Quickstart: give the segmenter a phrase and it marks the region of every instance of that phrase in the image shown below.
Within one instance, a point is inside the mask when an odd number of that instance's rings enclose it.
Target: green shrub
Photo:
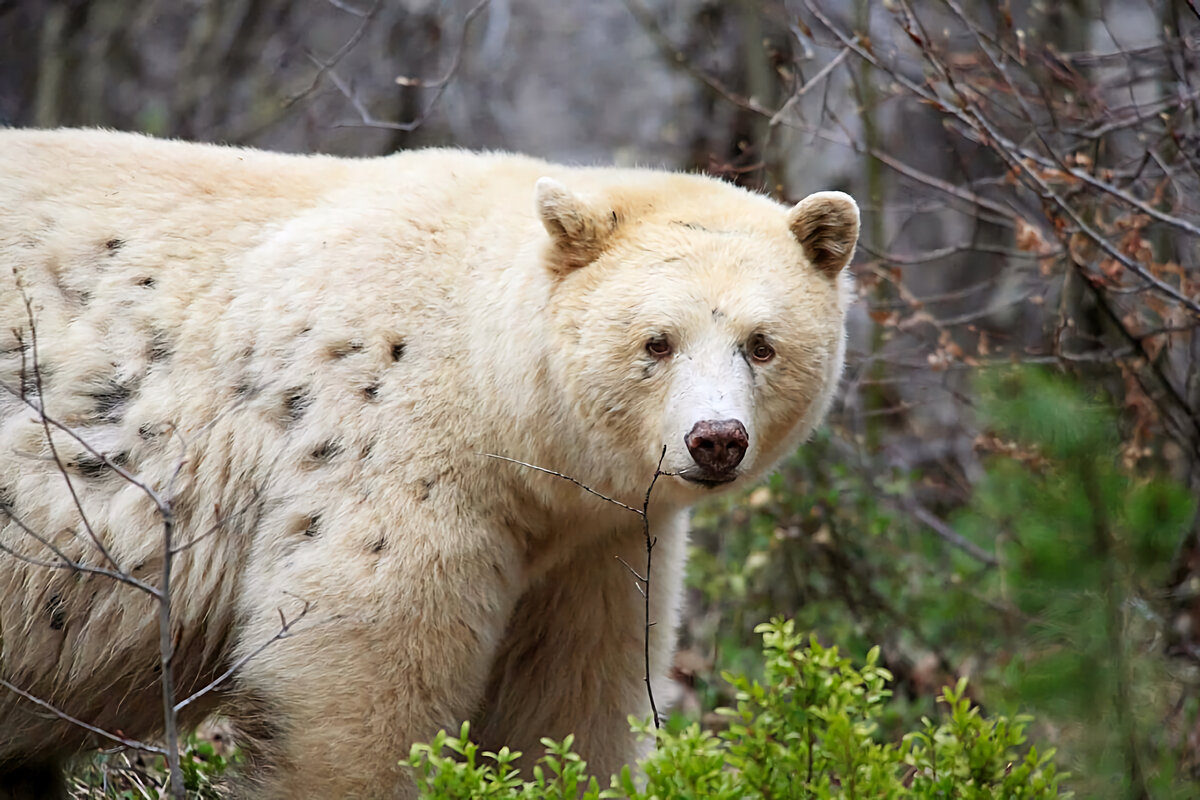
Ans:
[[[777,620],[757,627],[763,638],[763,681],[726,674],[736,693],[736,706],[717,711],[729,724],[716,733],[693,723],[678,730],[656,729],[647,721],[630,720],[637,734],[655,739],[656,748],[638,764],[644,779],[627,770],[610,778],[607,789],[587,775],[585,762],[572,749],[572,736],[559,743],[543,739],[546,751],[525,779],[513,765],[521,754],[507,749],[483,754],[471,740],[465,722],[456,738],[441,731],[432,743],[414,745],[409,760],[424,799],[447,800],[454,798],[522,798],[526,800],[625,798],[632,800],[750,800],[756,798],[1047,798],[1060,796],[1053,751],[1024,750],[1026,718],[985,717],[967,700],[965,679],[941,695],[949,713],[938,723],[924,718],[921,729],[893,742],[880,741],[878,721],[891,698],[889,672],[878,665],[878,649],[871,650],[862,667],[796,631],[793,621]]]
[[[129,750],[119,750],[115,752],[99,752],[83,761],[70,776],[70,797],[79,799],[132,800],[166,797],[169,783],[165,760],[161,757]],[[181,763],[188,800],[220,800],[227,796],[221,783],[231,768],[240,765],[242,755],[236,749],[224,756],[207,738],[191,733],[183,743]]]

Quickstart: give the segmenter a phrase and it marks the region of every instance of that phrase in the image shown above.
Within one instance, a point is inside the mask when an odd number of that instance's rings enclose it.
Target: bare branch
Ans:
[[[322,61],[309,54],[310,58],[318,68],[310,83],[307,87],[286,100],[283,106],[290,107],[313,92],[320,83],[321,79],[329,72],[347,55],[355,48],[365,35],[368,27],[381,7],[382,0],[373,0],[371,6],[365,13],[356,11],[330,0],[339,9],[360,17],[362,21],[351,36],[328,61]]]
[[[635,586],[644,599],[644,661],[645,667],[644,680],[656,730],[661,727],[661,720],[653,692],[651,677],[650,650],[650,630],[656,622],[651,619],[650,601],[652,554],[657,539],[651,537],[649,526],[649,506],[653,489],[660,477],[674,475],[660,470],[667,450],[664,444],[654,473],[646,490],[640,510],[597,492],[571,476],[504,456],[487,453],[480,455],[521,465],[568,481],[598,497],[636,514],[641,518],[646,547],[646,566],[644,576],[639,574],[621,556],[616,557],[636,578]]]
[[[513,463],[566,480],[580,487],[585,491],[613,504],[639,515],[643,512],[595,490],[576,479],[563,473],[500,455],[483,452],[483,456]]]
[[[904,509],[945,541],[984,564],[991,567],[997,566],[999,562],[995,556],[985,551],[964,537],[930,511],[913,500],[909,499],[902,504]]]
[[[253,650],[237,660],[224,672],[208,684],[188,697],[174,705],[174,711],[177,713],[196,700],[211,692],[224,683],[240,668],[267,649],[273,643],[289,636],[294,625],[306,616],[310,608],[310,603],[305,600],[303,609],[295,618],[289,621],[285,617],[281,608],[279,611],[281,624],[276,634]]]
[[[87,723],[62,711],[53,705],[27,692],[0,676],[0,685],[58,717],[79,727],[124,746],[129,748],[165,756],[168,752],[162,748],[115,734]]]
[[[410,133],[423,125],[440,101],[449,83],[459,70],[466,47],[466,41],[469,30],[473,21],[488,5],[491,0],[480,0],[464,17],[459,44],[449,68],[443,76],[433,81],[422,81],[402,76],[396,77],[396,84],[404,86],[419,86],[433,88],[435,92],[418,116],[409,122],[401,123],[377,119],[366,107],[353,90],[332,68],[327,69],[330,79],[351,104],[360,117],[360,121],[356,123],[339,122],[333,127],[371,127]]]
[[[8,507],[0,507],[0,510],[24,532],[44,546],[60,559],[60,562],[44,561],[17,552],[6,545],[0,544],[0,549],[17,559],[36,566],[57,569],[66,569],[110,578],[119,582],[127,584],[144,592],[157,600],[161,595],[158,589],[137,579],[122,571],[115,571],[100,567],[95,567],[74,561],[48,539],[29,526]]]

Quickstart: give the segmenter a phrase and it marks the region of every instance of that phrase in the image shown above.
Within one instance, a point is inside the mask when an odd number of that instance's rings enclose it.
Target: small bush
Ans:
[[[83,761],[70,777],[70,797],[78,799],[131,800],[147,800],[166,797],[169,783],[165,760],[161,757],[129,750],[119,750],[111,753],[101,752]],[[192,732],[182,744],[182,767],[186,793],[189,800],[221,800],[228,795],[222,788],[222,781],[231,768],[241,764],[241,754],[236,748],[224,753],[206,736]]]
[[[899,742],[880,742],[878,721],[890,697],[890,673],[878,665],[878,648],[871,650],[862,668],[796,631],[793,621],[775,620],[756,628],[763,635],[764,677],[761,682],[726,674],[736,693],[736,707],[717,711],[729,724],[717,733],[693,723],[678,730],[655,730],[648,721],[630,720],[636,733],[656,740],[656,748],[639,764],[644,780],[627,769],[603,787],[587,774],[585,762],[572,749],[572,736],[559,743],[544,738],[545,753],[532,769],[531,780],[521,776],[514,765],[521,753],[508,750],[480,753],[465,722],[456,738],[441,731],[431,744],[415,744],[408,761],[417,779],[422,799],[483,798],[538,800],[625,798],[632,800],[751,800],[755,798],[1047,798],[1060,796],[1053,751],[1024,750],[1026,718],[985,717],[966,697],[966,680],[945,689],[940,699],[949,712],[939,723],[923,718],[921,730],[904,735]]]

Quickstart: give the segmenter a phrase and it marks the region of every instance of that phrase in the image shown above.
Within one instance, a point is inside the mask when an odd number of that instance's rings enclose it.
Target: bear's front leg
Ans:
[[[629,716],[650,717],[650,707],[645,679],[645,601],[629,568],[644,574],[647,546],[639,523],[616,537],[580,552],[550,572],[520,598],[492,669],[482,711],[476,717],[472,736],[488,751],[507,745],[524,753],[521,768],[525,774],[544,750],[540,737],[558,740],[575,733],[575,747],[605,787],[609,778],[650,748],[650,742],[638,742],[629,725]],[[655,544],[650,584],[650,675],[660,713],[665,701],[666,677],[674,650],[686,552],[686,515],[680,514],[654,528]]]
[[[240,606],[249,621],[239,632],[235,658],[253,650],[280,628],[280,611],[293,618],[305,602],[309,608],[290,636],[272,643],[238,672],[234,720],[251,738],[244,796],[267,799],[324,798],[351,800],[412,798],[416,791],[401,762],[414,742],[431,740],[439,729],[453,730],[477,708],[492,660],[516,596],[509,584],[515,564],[479,531],[459,531],[447,525],[440,542],[429,538],[368,541],[355,553],[349,542],[328,534],[301,545],[283,564],[276,559],[248,579]]]

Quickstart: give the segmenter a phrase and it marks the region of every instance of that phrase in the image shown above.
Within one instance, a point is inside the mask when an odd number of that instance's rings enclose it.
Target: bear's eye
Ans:
[[[757,335],[750,341],[750,353],[753,360],[759,363],[766,363],[772,360],[776,354],[774,349],[766,340],[762,335]]]
[[[645,347],[646,351],[653,357],[661,359],[670,356],[672,352],[671,344],[665,336],[658,336],[647,340]]]

